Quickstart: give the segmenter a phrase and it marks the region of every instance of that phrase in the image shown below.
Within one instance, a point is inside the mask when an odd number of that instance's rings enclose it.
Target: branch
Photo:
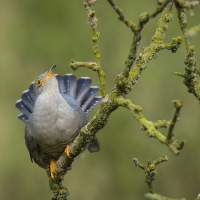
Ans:
[[[196,64],[194,54],[195,56],[194,47],[195,46],[190,46],[188,50],[188,53],[185,59],[185,66],[186,64],[185,70],[185,74],[182,74],[178,72],[174,72],[174,74],[180,76],[184,78],[184,79],[183,83],[187,86],[189,94],[190,93],[192,93],[200,102],[200,84],[199,75],[200,69],[198,69],[196,68]]]
[[[154,191],[152,183],[155,179],[156,178],[154,178],[157,173],[157,171],[156,166],[161,163],[164,162],[168,161],[170,159],[166,156],[162,156],[157,159],[153,161],[148,160],[147,166],[146,166],[143,164],[139,162],[137,158],[134,158],[133,160],[135,164],[135,166],[141,168],[143,171],[144,169],[145,175],[145,179],[146,177],[145,182],[147,183],[149,190],[150,193],[154,194]]]
[[[175,126],[175,125],[179,118],[177,117],[179,117],[182,106],[183,105],[181,101],[177,100],[174,100],[173,102],[176,109],[174,116],[170,124],[168,133],[167,138],[167,143],[170,143],[172,139],[172,138],[174,135],[173,130]]]
[[[171,44],[172,45],[166,44],[163,43],[163,42],[165,35],[166,30],[167,32],[168,25],[172,18],[171,12],[173,3],[168,3],[164,10],[158,23],[158,26],[154,35],[153,34],[151,45],[145,48],[144,47],[143,53],[139,54],[138,58],[136,60],[136,64],[130,71],[128,77],[125,77],[123,73],[118,76],[116,80],[116,89],[121,92],[125,91],[126,94],[130,92],[132,89],[133,85],[137,82],[140,77],[143,70],[147,68],[149,61],[156,57],[159,51],[165,49],[169,49],[173,52],[180,47],[181,39],[180,37],[174,38]]]
[[[136,59],[137,55],[137,49],[139,45],[139,43],[141,39],[141,31],[142,31],[144,26],[150,19],[155,17],[160,13],[169,5],[170,9],[171,9],[172,5],[172,3],[169,4],[170,0],[167,0],[163,3],[159,4],[158,9],[157,7],[156,11],[151,14],[146,12],[140,14],[138,24],[134,23],[125,16],[122,11],[113,0],[107,0],[119,16],[119,18],[118,19],[122,21],[126,26],[130,28],[133,33],[133,38],[130,50],[127,58],[125,62],[125,68],[122,74],[122,76],[127,77],[129,77],[130,74],[129,73]],[[169,13],[172,11],[170,10],[166,10],[166,14],[167,12]]]
[[[130,110],[130,111],[133,115],[139,122],[142,126],[142,130],[146,132],[146,133],[150,138],[154,138],[158,139],[161,143],[166,144],[171,151],[176,155],[178,155],[186,142],[185,140],[173,140],[172,136],[174,135],[173,130],[178,118],[182,104],[180,101],[176,100],[173,101],[174,104],[176,109],[173,119],[170,121],[163,120],[158,122],[153,123],[153,122],[147,120],[141,112],[142,112],[142,108],[139,106],[132,103],[131,100],[127,99],[123,97],[119,97],[115,99],[116,104],[120,106],[124,107]],[[169,127],[168,135],[167,137],[165,136],[160,132],[158,130],[159,127],[163,128],[167,128]]]
[[[100,53],[98,43],[99,32],[97,30],[97,24],[98,20],[95,15],[95,10],[94,12],[91,8],[91,6],[95,4],[98,0],[86,0],[84,3],[84,5],[86,9],[88,12],[88,22],[91,27],[93,34],[92,40],[93,42],[93,52],[95,56],[95,61],[97,66],[97,70],[96,70],[98,74],[100,83],[100,90],[103,97],[107,94],[106,87],[105,76],[105,72],[102,70],[100,60]]]
[[[145,193],[145,198],[149,200],[187,200],[185,198],[177,199],[169,198],[156,193],[152,194],[151,193],[147,193],[146,195]]]
[[[190,45],[189,40],[186,35],[187,21],[185,11],[183,7],[180,7],[180,4],[178,0],[175,4],[176,5],[177,13],[179,21],[180,28],[183,34],[185,42],[187,52],[189,51],[189,47]]]
[[[93,62],[78,62],[71,60],[70,66],[75,70],[81,67],[86,67],[98,73],[100,85],[100,90],[103,97],[100,108],[95,115],[86,126],[81,129],[78,135],[70,145],[69,152],[69,158],[64,152],[59,159],[56,164],[54,176],[54,179],[49,178],[50,187],[53,192],[52,200],[64,200],[68,199],[68,192],[66,188],[62,186],[62,181],[64,176],[71,167],[74,158],[84,151],[91,139],[92,140],[96,133],[106,125],[110,115],[114,111],[120,106],[122,106],[130,110],[133,115],[139,122],[142,126],[142,129],[146,132],[149,137],[155,137],[162,143],[169,147],[175,155],[178,155],[185,142],[183,141],[175,141],[170,137],[170,143],[166,141],[166,137],[158,131],[158,128],[168,128],[170,124],[172,127],[172,121],[175,125],[176,120],[168,121],[164,120],[153,123],[153,122],[147,120],[142,113],[142,109],[140,106],[133,104],[130,100],[126,99],[126,95],[131,91],[133,86],[139,78],[142,72],[148,65],[149,61],[156,57],[158,52],[161,50],[166,49],[170,50],[174,52],[178,49],[181,43],[181,37],[173,38],[171,44],[166,44],[163,42],[168,25],[171,20],[171,15],[172,3],[168,3],[162,4],[158,10],[157,14],[163,10],[155,33],[152,38],[152,41],[149,47],[144,48],[144,51],[136,58],[137,48],[141,37],[140,33],[144,26],[153,15],[146,13],[142,13],[139,18],[139,22],[136,26],[131,23],[130,26],[134,34],[132,44],[126,61],[124,70],[121,74],[117,76],[114,87],[108,95],[105,82],[105,74],[101,67],[100,59],[101,57],[98,44],[98,40],[99,34],[97,30],[97,20],[95,12],[91,8],[98,0],[86,0],[84,4],[85,7],[88,12],[88,21],[91,27],[93,35],[92,38],[95,61]],[[129,22],[119,9],[115,7],[116,11],[120,14],[121,18],[120,18],[127,26]],[[136,61],[136,65],[132,68],[134,61]],[[49,172],[47,169],[47,173],[49,176]],[[108,2],[113,2],[112,0]]]

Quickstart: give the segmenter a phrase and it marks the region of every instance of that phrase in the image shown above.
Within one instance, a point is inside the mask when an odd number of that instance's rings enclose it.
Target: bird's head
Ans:
[[[58,89],[58,85],[57,80],[54,74],[54,73],[56,66],[57,65],[53,65],[48,71],[38,76],[34,83],[34,90],[36,97],[43,92],[49,90],[49,89],[56,90]]]

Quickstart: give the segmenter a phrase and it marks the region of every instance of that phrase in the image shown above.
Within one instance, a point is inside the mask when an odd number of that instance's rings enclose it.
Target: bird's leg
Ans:
[[[53,180],[54,178],[55,167],[56,165],[56,160],[55,159],[51,159],[50,162],[50,175]]]
[[[69,151],[70,145],[67,145],[65,149],[65,152],[69,158],[72,158],[70,155]]]

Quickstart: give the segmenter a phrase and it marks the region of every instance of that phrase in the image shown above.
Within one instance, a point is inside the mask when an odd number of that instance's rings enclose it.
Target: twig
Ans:
[[[132,87],[138,80],[139,79],[142,72],[147,66],[150,60],[151,60],[157,56],[157,53],[165,47],[167,46],[163,46],[163,41],[165,36],[165,32],[167,31],[168,24],[171,20],[171,17],[172,3],[168,3],[164,10],[158,23],[158,28],[157,28],[155,33],[152,38],[152,41],[149,47],[144,48],[143,53],[142,52],[136,60],[136,64],[130,72],[129,75],[129,83],[125,82],[124,85],[128,85],[130,83]],[[180,46],[180,39],[178,39],[177,45],[176,49],[177,48]],[[173,43],[172,47],[170,48],[171,50],[175,48]],[[167,48],[169,49],[169,45]]]
[[[134,34],[137,29],[137,24],[133,23],[131,20],[127,19],[127,18],[123,13],[122,11],[113,0],[108,0],[108,1],[113,8],[119,16],[119,17],[118,19],[122,21],[122,23],[123,21],[125,25],[131,29]]]
[[[185,141],[186,140],[173,140],[171,136],[172,136],[171,130],[172,131],[173,130],[175,125],[175,121],[177,121],[177,116],[180,112],[180,108],[181,102],[177,100],[174,101],[175,105],[175,106],[180,107],[176,109],[175,115],[171,121],[162,120],[162,121],[154,123],[146,119],[142,113],[142,108],[139,106],[132,103],[132,101],[121,96],[122,97],[115,98],[115,101],[117,105],[122,106],[130,110],[130,111],[133,115],[139,122],[142,126],[141,130],[145,131],[148,136],[152,138],[157,138],[161,143],[166,144],[171,151],[176,155],[178,155],[179,154],[181,149],[184,147]],[[169,125],[170,127],[169,133],[167,137],[162,134],[162,133],[158,131],[158,128],[162,127],[162,128],[166,127],[167,129]]]
[[[179,21],[180,28],[184,36],[185,43],[187,52],[189,51],[190,43],[189,44],[189,39],[187,37],[186,33],[187,21],[185,11],[183,7],[180,7],[180,2],[178,1],[174,4],[176,5],[177,13]]]
[[[176,4],[180,7],[190,9],[192,9],[198,6],[199,4],[200,6],[200,1],[191,1],[191,2],[183,0],[175,0]]]
[[[185,198],[177,199],[169,198],[156,193],[152,194],[153,193],[147,193],[146,195],[145,193],[145,198],[149,200],[187,200]]]
[[[173,117],[171,122],[169,128],[166,140],[167,143],[171,143],[169,142],[171,141],[173,136],[174,136],[173,130],[175,126],[177,121],[178,121],[179,118],[178,118],[180,114],[180,109],[181,111],[182,105],[183,105],[181,101],[177,100],[173,100],[174,106],[176,109],[176,110]]]
[[[172,2],[172,0],[167,0],[161,3],[158,2],[159,5],[155,12],[154,12],[150,15],[152,18],[157,16],[158,14],[162,12],[165,7],[166,7],[169,2]]]
[[[174,74],[180,76],[184,78],[184,79],[183,83],[187,86],[189,94],[190,93],[192,93],[200,102],[200,82],[198,74],[199,76],[200,69],[197,69],[196,66],[195,57],[194,46],[190,46],[188,50],[189,51],[185,59],[185,66],[186,64],[185,70],[185,74],[183,74],[179,72],[174,72]]]
[[[150,159],[147,163],[147,166],[146,166],[143,164],[139,162],[137,158],[134,158],[133,160],[135,164],[135,166],[141,168],[143,171],[144,169],[145,175],[145,182],[147,183],[149,190],[150,193],[154,194],[154,191],[152,183],[155,179],[156,178],[154,178],[157,173],[157,171],[156,166],[161,163],[169,160],[170,159],[166,156],[162,156],[157,159],[153,161],[150,161]]]
[[[93,34],[92,40],[93,42],[93,52],[95,56],[95,61],[97,65],[98,66],[96,71],[97,71],[99,77],[100,85],[100,90],[103,97],[107,94],[106,87],[105,76],[105,72],[102,70],[100,60],[100,53],[98,43],[99,32],[97,31],[97,27],[98,19],[97,19],[95,14],[97,14],[91,8],[91,6],[95,4],[98,0],[86,0],[84,3],[84,5],[86,9],[88,12],[88,23],[90,24]]]

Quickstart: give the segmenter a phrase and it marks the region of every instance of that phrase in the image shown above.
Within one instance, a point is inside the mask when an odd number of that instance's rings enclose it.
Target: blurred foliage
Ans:
[[[199,130],[199,120],[200,116],[199,103],[195,97],[188,93],[180,77],[172,75],[173,71],[184,72],[185,45],[184,43],[175,55],[168,51],[161,51],[156,60],[151,61],[148,68],[143,72],[142,76],[129,95],[135,104],[142,106],[147,119],[154,121],[160,119],[171,119],[175,110],[171,102],[174,99],[181,99],[184,104],[180,118],[175,130],[175,137],[187,140],[187,144],[179,156],[175,157],[167,148],[156,140],[147,138],[140,129],[140,125],[127,110],[121,108],[112,114],[106,127],[98,133],[102,148],[99,153],[91,154],[87,152],[77,158],[73,164],[73,168],[66,176],[63,184],[70,190],[70,199],[76,200],[80,199],[84,200],[121,199],[143,199],[144,193],[148,192],[142,171],[135,168],[132,160],[135,156],[145,163],[149,159],[155,159],[162,155],[168,155],[169,161],[158,167],[158,173],[154,186],[154,191],[163,195],[175,198],[185,197],[193,200],[199,192],[200,177],[199,172],[200,167]],[[0,10],[0,24],[1,28],[0,35],[0,89],[1,93],[0,104],[0,120],[1,124],[0,155],[1,164],[0,171],[0,199],[11,200],[23,200],[50,199],[50,192],[48,186],[48,179],[44,170],[31,163],[24,142],[24,124],[17,119],[18,112],[15,108],[14,104],[21,94],[37,76],[48,69],[52,64],[57,64],[57,74],[73,73],[68,64],[71,58],[80,61],[93,61],[92,46],[91,38],[92,34],[87,21],[87,13],[83,6],[83,1],[74,1],[64,0],[56,1],[52,0],[46,1],[2,0]],[[99,1],[95,7],[99,21],[98,28],[100,35],[99,43],[102,57],[102,67],[107,75],[108,90],[112,89],[116,75],[120,73],[124,67],[124,61],[128,53],[132,38],[131,31],[117,19],[117,15],[106,1]],[[156,7],[156,1],[143,0],[135,2],[130,0],[122,1],[118,0],[117,2],[124,12],[126,16],[136,22],[141,12],[153,12]],[[143,31],[139,51],[144,47],[148,46],[157,24],[160,15],[148,22]],[[165,41],[170,43],[172,37],[181,35],[175,10],[173,10],[173,20],[169,26]],[[93,83],[98,85],[98,78],[95,73],[87,69],[80,69],[74,72],[76,76],[89,76],[93,79]],[[199,8],[195,8],[195,17],[188,17],[188,28],[199,24],[200,15]],[[190,42],[196,46],[196,55],[197,67],[200,62],[200,36],[198,35]]]

